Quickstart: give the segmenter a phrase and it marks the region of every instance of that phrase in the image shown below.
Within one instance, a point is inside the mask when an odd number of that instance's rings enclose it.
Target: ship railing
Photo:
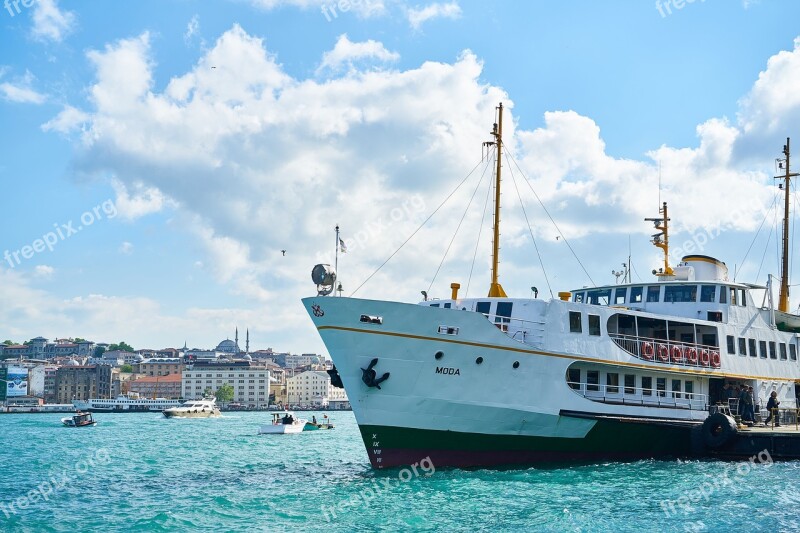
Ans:
[[[682,342],[668,339],[647,337],[614,333],[609,333],[609,337],[623,350],[640,359],[649,361],[662,362],[658,357],[657,352],[657,348],[660,344],[666,346],[669,357],[667,362],[672,365],[689,367],[710,366],[701,364],[699,355],[701,351],[715,352],[719,353],[721,349],[717,346],[700,344],[701,343]],[[694,363],[690,363],[687,358],[687,350],[694,349],[698,355],[698,360]],[[643,348],[648,343],[653,349],[653,355],[649,360],[642,354]],[[672,356],[673,347],[679,348],[682,354],[682,358],[676,361]]]
[[[543,341],[544,321],[534,321],[497,315],[483,313],[490,322],[513,339],[526,344],[539,344]]]
[[[707,411],[708,399],[707,395],[699,393],[652,388],[631,387],[622,385],[602,385],[598,383],[576,382],[567,382],[568,386],[576,393],[587,399],[598,402],[610,404],[683,409]]]

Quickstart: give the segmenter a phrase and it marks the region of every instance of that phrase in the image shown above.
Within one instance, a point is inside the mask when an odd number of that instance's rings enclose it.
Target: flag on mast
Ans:
[[[340,238],[339,239],[339,247],[341,252],[343,253],[347,253],[347,249],[344,241]]]

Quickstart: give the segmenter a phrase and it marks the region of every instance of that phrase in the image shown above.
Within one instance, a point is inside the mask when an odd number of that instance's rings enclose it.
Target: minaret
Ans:
[[[235,332],[235,344],[236,350],[239,350],[238,339],[238,327],[237,325]]]
[[[249,328],[247,328],[246,333],[246,348],[245,352],[249,354]]]

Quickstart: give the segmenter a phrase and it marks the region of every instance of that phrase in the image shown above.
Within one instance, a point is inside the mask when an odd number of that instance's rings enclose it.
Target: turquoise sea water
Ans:
[[[231,413],[214,420],[166,420],[159,414],[97,414],[98,426],[75,429],[60,427],[60,415],[0,415],[0,531],[328,531],[661,531],[800,531],[800,462],[764,464],[694,461],[651,461],[505,470],[438,469],[424,461],[416,470],[371,470],[352,413],[333,413],[336,429],[291,435],[257,436],[257,428],[270,417],[265,413]]]

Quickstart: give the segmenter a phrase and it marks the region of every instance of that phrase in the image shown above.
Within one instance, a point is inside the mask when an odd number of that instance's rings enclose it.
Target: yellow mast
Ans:
[[[497,155],[494,212],[494,229],[492,259],[492,280],[488,296],[491,297],[508,297],[498,281],[499,254],[500,222],[500,197],[501,175],[502,147],[503,103],[501,102],[498,107],[498,122],[494,126],[492,134],[495,138],[495,142]]]
[[[788,313],[789,303],[789,265],[788,261],[789,253],[789,224],[790,202],[790,188],[791,178],[799,175],[797,173],[793,174],[790,173],[790,138],[788,138],[783,150],[785,157],[785,176],[778,176],[777,179],[784,179],[785,205],[783,223],[782,262],[781,283],[778,309],[782,312]]]
[[[658,218],[647,218],[644,220],[654,222],[655,228],[661,232],[653,235],[652,244],[662,249],[664,254],[664,265],[663,270],[657,275],[670,276],[674,275],[673,269],[669,265],[669,246],[668,225],[669,219],[668,215],[667,202],[663,202],[663,206],[658,210],[662,217]],[[657,272],[653,271],[654,275]]]

